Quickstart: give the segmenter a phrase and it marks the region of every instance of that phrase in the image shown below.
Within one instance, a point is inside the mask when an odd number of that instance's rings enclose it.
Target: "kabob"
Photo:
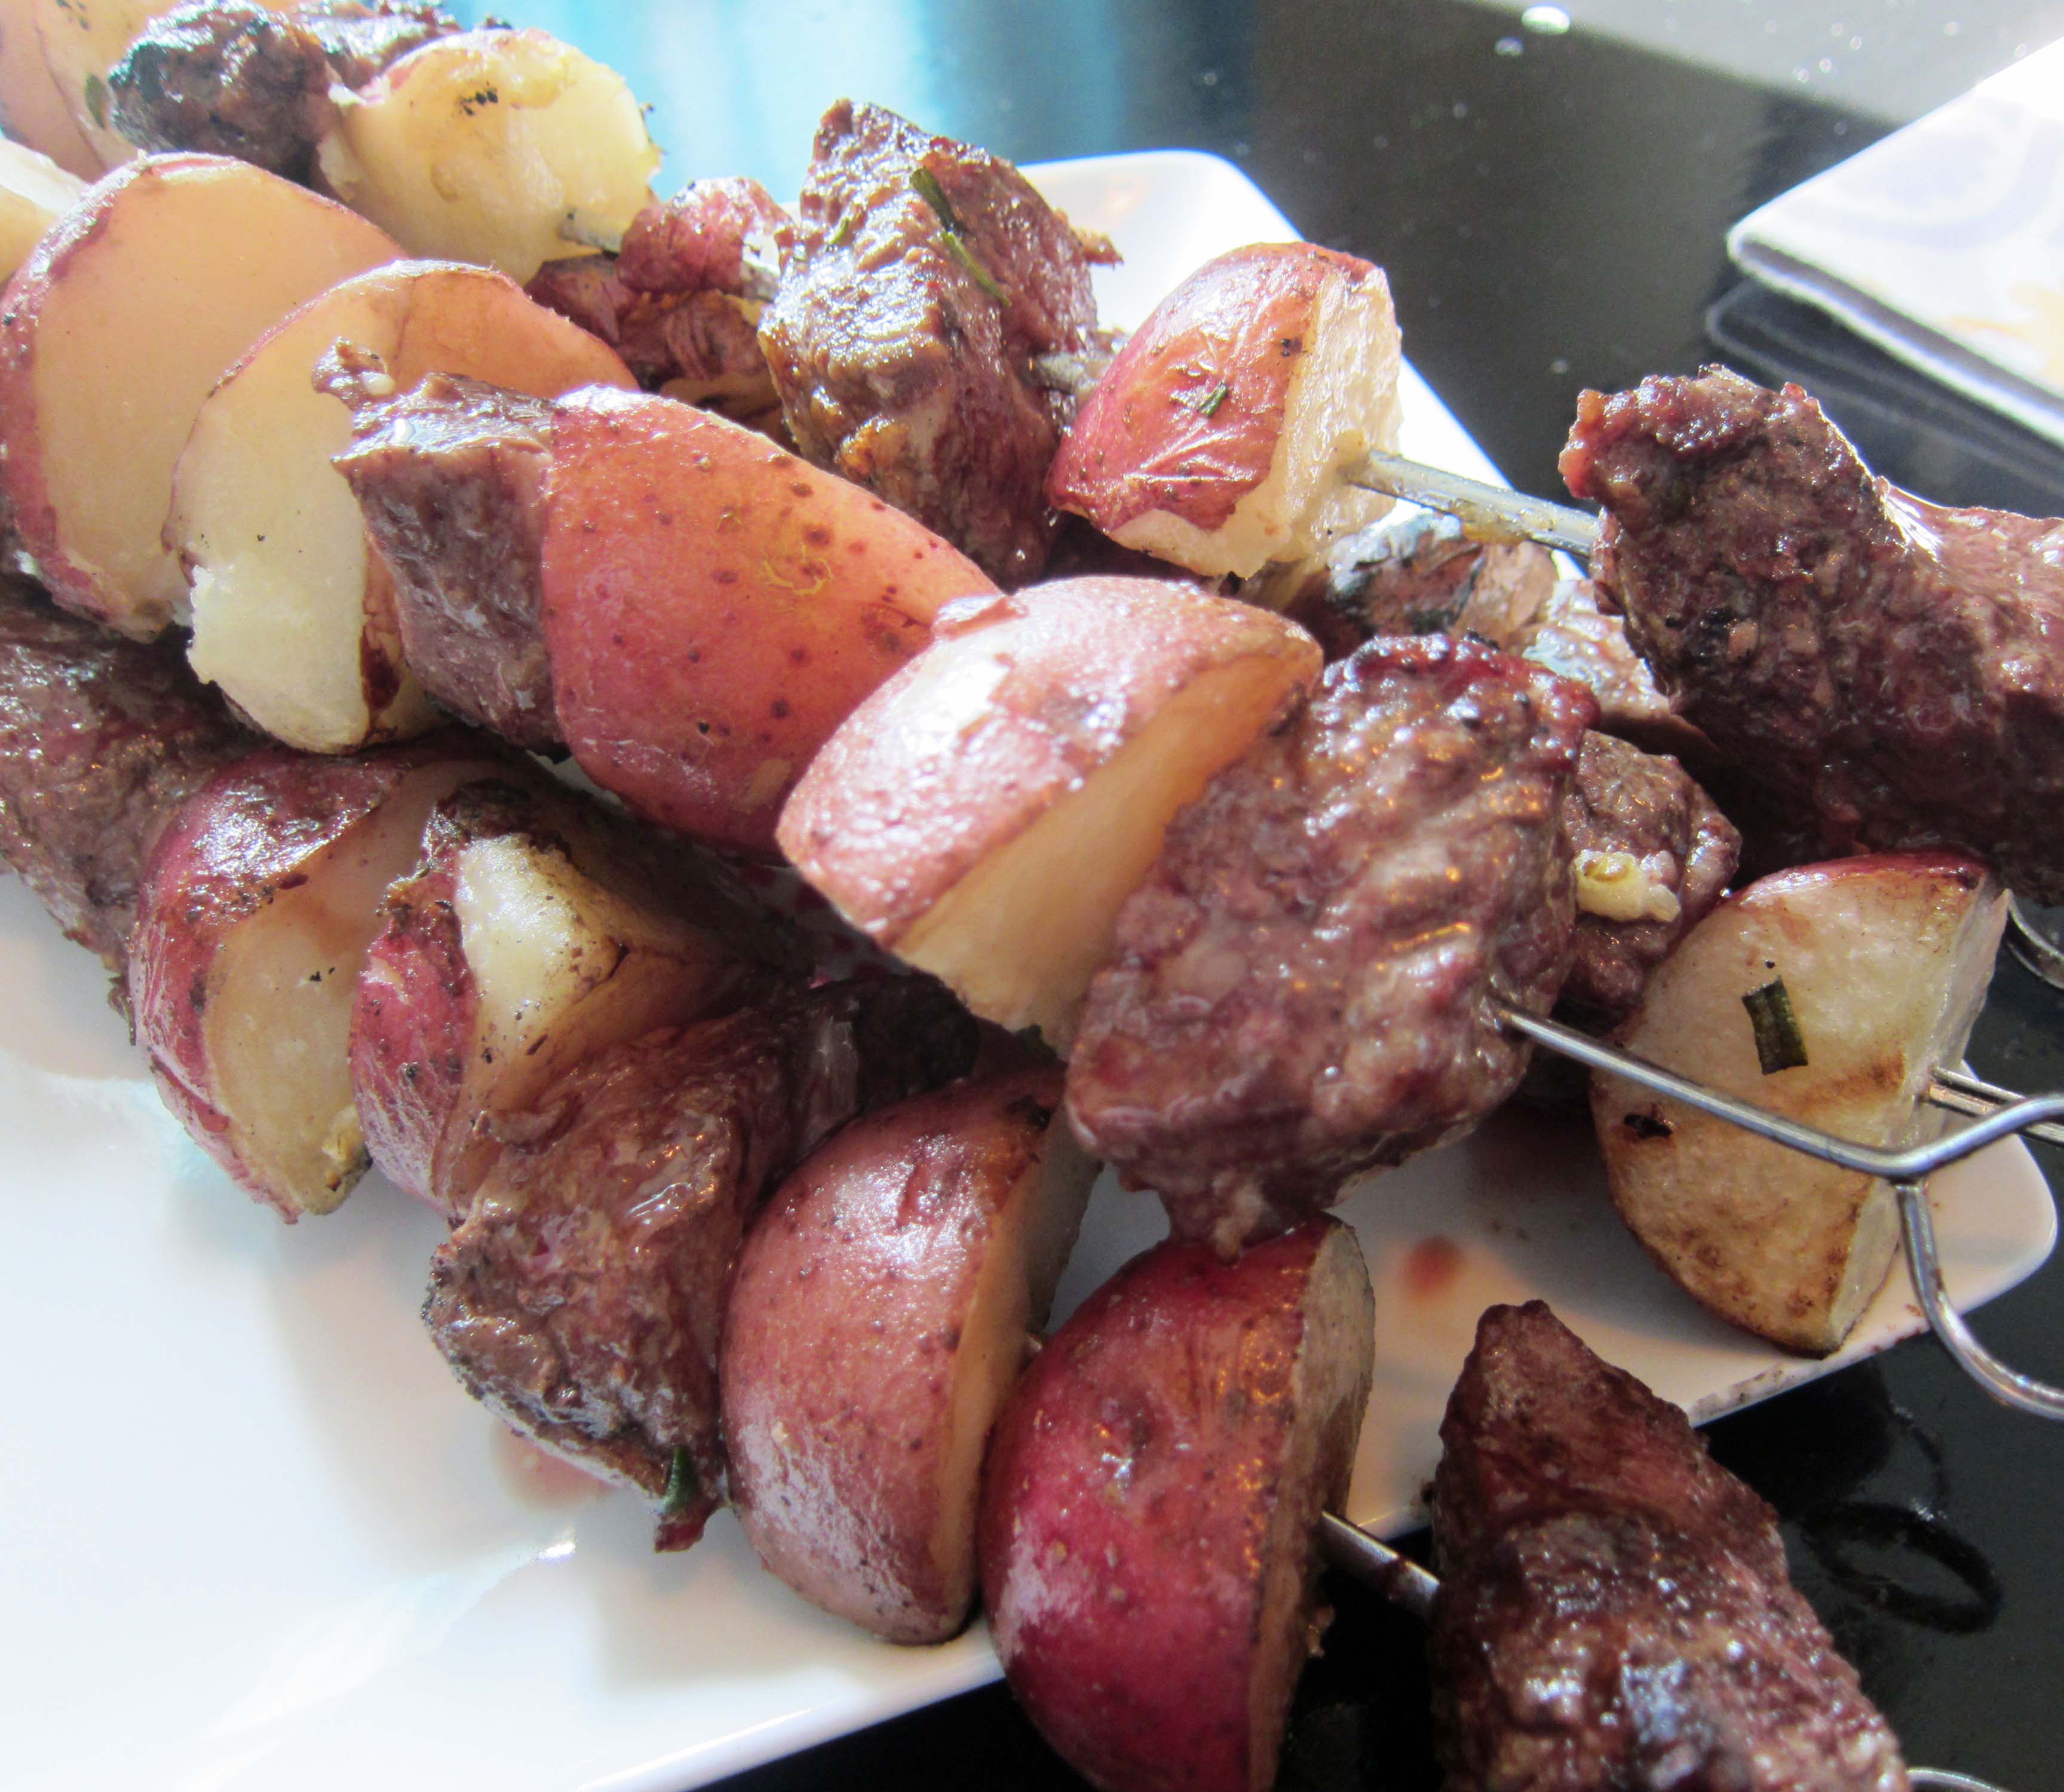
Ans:
[[[437,844],[441,848],[456,841],[468,852],[492,840],[503,840],[514,834],[527,834],[534,845],[542,824],[534,813],[523,813],[522,803],[513,806],[518,813],[518,820],[514,826],[510,826],[508,816],[510,800],[499,792],[485,807],[494,809],[496,803],[502,806],[502,814],[486,813],[483,816],[483,806],[477,800],[470,807],[451,807],[452,799],[459,795],[461,791],[479,784],[480,774],[494,774],[496,767],[489,763],[492,755],[488,751],[470,743],[456,750],[456,759],[450,751],[442,755],[429,750],[404,750],[388,756],[388,763],[393,767],[386,775],[386,783],[397,788],[409,786],[409,794],[403,799],[394,820],[394,839],[405,841],[409,836],[409,820],[414,817],[417,823],[427,809],[440,808],[440,823],[444,828],[444,836]],[[1429,669],[1441,669],[1445,671],[1458,671],[1472,690],[1469,703],[1481,702],[1486,691],[1494,691],[1500,683],[1506,688],[1506,696],[1510,696],[1515,686],[1526,693],[1523,698],[1513,698],[1513,704],[1518,711],[1523,711],[1538,699],[1526,677],[1516,677],[1510,667],[1494,664],[1492,658],[1470,650],[1442,650],[1439,648],[1421,648],[1415,652],[1403,652],[1392,647],[1385,654],[1372,654],[1356,667],[1356,677],[1365,681],[1370,686],[1378,686],[1385,677],[1392,677],[1397,681],[1401,698],[1416,698],[1416,691],[1409,691],[1405,688],[1419,682]],[[722,458],[736,438],[723,432],[698,432],[689,433],[675,426],[675,420],[669,417],[660,422],[655,417],[651,426],[635,444],[641,448],[650,448],[653,442],[672,442],[674,446],[667,450],[679,461],[683,458],[692,465],[696,454],[702,454],[703,458]],[[1336,298],[1340,285],[1351,285],[1357,289],[1366,285],[1366,273],[1346,263],[1344,258],[1332,258],[1321,268],[1312,268],[1310,258],[1299,258],[1296,256],[1274,256],[1263,260],[1284,262],[1292,265],[1304,284],[1298,296],[1308,306],[1330,293]],[[960,225],[960,213],[949,196],[945,196],[945,189],[941,185],[941,196],[946,199],[943,207],[935,199],[922,191],[920,183],[912,183],[909,188],[917,193],[935,223],[941,244],[941,254],[965,265],[969,260],[974,263],[974,268],[989,279],[991,286],[995,281],[995,273],[982,263],[981,257],[968,247],[966,235]],[[1527,751],[1534,751],[1537,758],[1558,759],[1562,763],[1543,779],[1544,786],[1531,807],[1534,815],[1530,816],[1536,826],[1536,833],[1552,832],[1552,828],[1542,827],[1542,818],[1556,812],[1556,803],[1550,799],[1556,787],[1556,779],[1559,779],[1563,789],[1566,787],[1579,755],[1579,745],[1572,739],[1551,739],[1542,747],[1527,747]],[[336,369],[326,374],[331,389],[349,397],[362,411],[368,411],[393,394],[385,394],[377,390],[377,385],[383,377],[392,381],[392,374],[386,368],[361,358],[357,365]],[[1450,1131],[1457,1126],[1462,1126],[1473,1117],[1473,1111],[1484,1102],[1484,1096],[1478,1092],[1469,1092],[1462,1096],[1451,1096],[1444,1109],[1437,1109],[1432,1119],[1421,1119],[1412,1131],[1411,1144],[1418,1144]],[[683,1501],[677,1501],[677,1492],[680,1492],[674,1484],[679,1480],[685,1487],[693,1487],[706,1492],[706,1469],[702,1464],[691,1462],[685,1467],[679,1459],[679,1447],[677,1452],[667,1461],[667,1488],[660,1491],[660,1498],[666,1507],[675,1507],[675,1516],[679,1516],[694,1504],[694,1495],[691,1495]],[[615,437],[619,440],[628,433],[635,437],[639,427],[653,413],[640,413],[638,409],[638,401],[624,401],[620,405],[606,401],[598,408],[603,419],[601,431],[602,437]],[[1221,671],[1227,664],[1268,658],[1264,652],[1257,652],[1252,642],[1242,646],[1223,646],[1199,655],[1204,668],[1210,671]],[[1215,385],[1205,389],[1196,404],[1185,408],[1192,415],[1208,419],[1225,409],[1232,392],[1232,383],[1228,380],[1221,380]],[[580,411],[580,404],[574,406],[549,409],[545,414],[545,426],[541,430],[541,413],[534,409],[528,413],[528,426],[533,433],[533,445],[541,433],[547,433],[554,438],[550,452],[558,455],[558,434],[566,411]],[[966,626],[966,636],[978,636],[982,628],[1000,622],[1010,622],[1010,612],[1003,603],[992,603],[983,598],[979,609],[970,609],[965,621],[973,625]],[[1259,713],[1258,727],[1273,719],[1284,707],[1284,699],[1290,692],[1290,687],[1282,683],[1282,676],[1278,672],[1278,685],[1273,691],[1273,701],[1264,702],[1253,694],[1248,694],[1246,702],[1256,707]],[[769,454],[762,448],[752,448],[751,453],[760,457],[760,462],[767,466],[776,466],[788,475],[791,487],[806,485],[809,482],[792,457],[782,457],[779,454]],[[854,128],[854,119],[849,119],[839,126],[827,126],[835,142],[842,135],[846,139],[858,139],[865,135],[865,129],[869,124],[893,143],[897,134],[877,119],[861,119],[860,128]],[[1294,658],[1296,655],[1296,634],[1288,630],[1283,630],[1273,637],[1273,642],[1268,642],[1279,658]],[[1055,1031],[1064,1037],[1074,1021],[1074,1013],[1069,1011],[1069,998],[1063,990],[1062,1005],[1052,1013]],[[329,1134],[324,1134],[318,1146],[318,1158],[333,1165],[333,1171],[344,1161],[331,1146],[334,1142],[334,1130]],[[1261,472],[1248,479],[1248,485],[1267,485],[1276,466],[1276,456],[1272,450],[1261,460]],[[1241,1218],[1237,1201],[1234,1206],[1234,1214],[1239,1220],[1239,1226],[1230,1234],[1219,1230],[1219,1242],[1244,1242],[1249,1220]],[[799,532],[806,547],[826,547],[832,543],[815,543],[809,540],[809,530],[813,529],[824,529],[824,526],[811,515],[800,521]],[[444,1139],[444,1121],[438,1121],[429,1128],[432,1143],[427,1150],[427,1159],[419,1151],[419,1158],[433,1163],[436,1158],[436,1145]],[[1293,1202],[1308,1201],[1312,1198],[1300,1189],[1293,1187],[1279,1191],[1264,1191],[1264,1199],[1275,1199],[1280,1195]],[[436,861],[438,853],[434,851],[431,854],[431,861],[425,865],[425,876],[431,877],[443,876],[449,881],[454,874],[447,862],[441,870]],[[385,541],[382,541],[383,550],[388,550],[384,564],[388,569],[388,576],[397,576],[402,563],[402,556],[394,553]],[[214,1130],[217,1136],[231,1130],[234,1121],[216,1111],[216,1116],[225,1122],[221,1127],[215,1127],[215,1119],[203,1116],[200,1122],[203,1130]],[[1574,707],[1569,716],[1562,716],[1550,733],[1557,729],[1566,737],[1574,734],[1573,724],[1580,711]],[[1322,1181],[1330,1176],[1333,1181],[1333,1187],[1337,1187],[1337,1179],[1347,1171],[1337,1168],[1337,1165],[1322,1165],[1316,1174]],[[1537,841],[1534,849],[1551,866],[1558,849],[1554,844],[1544,844]],[[1235,751],[1206,771],[1203,775],[1207,779],[1229,766],[1241,755]],[[377,438],[377,432],[386,425],[386,419],[373,419],[373,429],[370,432],[361,432],[365,436],[372,436],[372,447],[376,453],[382,445]],[[1131,596],[1131,593],[1107,593],[1108,609],[1123,609],[1126,599]],[[1509,1063],[1501,1063],[1496,1073],[1488,1081],[1492,1084],[1500,1084],[1510,1076],[1516,1076]],[[392,708],[392,699],[385,705],[365,703],[365,714],[376,719]],[[498,1143],[519,1148],[529,1148],[539,1143],[536,1137],[531,1140],[502,1140]],[[1111,755],[1114,759],[1118,749],[1131,739],[1138,730],[1134,728],[1131,733],[1119,730],[1117,747],[1111,747]],[[839,217],[833,217],[824,225],[824,236],[829,237],[836,235],[840,228]],[[166,911],[175,911],[187,897],[183,889],[179,901],[167,898],[159,905]],[[427,1063],[427,1057],[409,1057],[403,1050],[397,1061],[401,1063]],[[260,892],[266,900],[266,906],[272,906],[272,899],[280,892],[265,887]],[[759,759],[752,772],[757,776],[757,768],[762,768],[768,764],[768,759],[763,753],[767,743],[757,743],[762,749],[762,758]],[[460,444],[479,459],[479,442],[463,442]],[[1485,1033],[1478,1027],[1475,1033],[1465,1033],[1463,1036],[1481,1044]],[[1211,1222],[1200,1228],[1207,1233],[1218,1230],[1218,1214],[1214,1214]],[[460,397],[465,397],[470,404],[479,398],[479,394],[460,388]],[[1179,690],[1190,682],[1189,677],[1180,677],[1180,679],[1164,679],[1164,683],[1174,683]],[[1377,1137],[1381,1141],[1393,1134],[1401,1134],[1405,1130],[1392,1130],[1389,1134],[1381,1127],[1377,1127]],[[562,846],[562,856],[576,862],[580,856],[576,851],[566,851]],[[1304,493],[1304,497],[1310,501],[1320,482],[1315,479]],[[960,244],[960,254],[956,255],[949,246],[945,246],[945,240],[957,240]],[[1336,365],[1344,368],[1359,364],[1347,357],[1341,357]],[[436,906],[436,902],[448,902],[448,896],[439,896],[434,894],[428,899],[430,906]],[[799,1144],[788,1145],[788,1157],[798,1154],[804,1147]],[[271,793],[260,779],[260,795],[257,801],[263,801]],[[1290,434],[1290,440],[1300,445],[1304,438],[1296,431]],[[1326,287],[1325,281],[1332,274],[1340,276],[1333,287]],[[1066,795],[1072,799],[1078,794],[1074,791],[1058,791],[1048,795]],[[744,806],[751,809],[764,809],[766,806],[766,798],[758,803]],[[1356,1140],[1353,1150],[1365,1150],[1367,1140]],[[510,693],[510,700],[516,703],[516,708],[524,708],[519,697]],[[1009,554],[1022,554],[1019,547],[1010,547],[1010,550],[990,550],[990,551],[1006,551]],[[962,580],[967,577],[957,568],[953,571],[953,579]],[[577,828],[567,828],[562,821],[562,832],[581,832]],[[1981,879],[1972,884],[1968,876],[1965,880],[1974,891],[1981,887]],[[405,651],[401,659],[409,664],[412,672],[415,666]],[[1284,403],[1288,409],[1288,382],[1284,382]],[[1552,873],[1545,871],[1542,875],[1542,881],[1552,881]],[[1150,691],[1150,699],[1166,695],[1166,691]],[[1395,1147],[1380,1143],[1377,1147],[1377,1153]],[[1155,598],[1142,598],[1151,612]],[[455,779],[449,766],[460,766],[460,772]],[[816,495],[816,490],[812,493],[803,493],[796,490],[792,495],[800,497]],[[939,1061],[952,1061],[952,1053],[945,1053]],[[780,1162],[780,1155],[777,1153],[767,1159],[772,1162]],[[233,436],[225,429],[220,440],[233,440]],[[1152,711],[1157,707],[1153,702],[1148,702],[1143,707]],[[676,783],[680,783],[669,772],[663,772],[663,779],[672,779]],[[1215,745],[1209,751],[1225,751],[1222,745]],[[694,959],[694,952],[686,952],[683,955],[677,952],[677,959],[682,955]],[[1268,681],[1264,681],[1261,689],[1264,696],[1268,696]],[[836,499],[823,501],[836,510]],[[691,1009],[694,1003],[694,997],[683,997]],[[650,1464],[644,1464],[647,1481],[650,1477]],[[252,799],[246,799],[243,806],[248,809],[252,808]],[[803,1129],[798,1138],[809,1138],[809,1131]],[[324,1183],[327,1187],[336,1181],[341,1181],[341,1177],[330,1177],[330,1183]],[[1366,1134],[1369,1128],[1363,1120],[1360,1129]],[[752,788],[752,779],[744,779],[745,788]],[[1315,365],[1326,365],[1315,354]],[[353,815],[353,827],[359,819],[363,820],[363,815]],[[1497,1096],[1492,1096],[1492,1102],[1502,1097],[1502,1087]],[[407,574],[402,574],[397,580],[397,584],[401,584]],[[519,779],[509,787],[521,789]],[[1127,896],[1127,890],[1118,890],[1119,897]],[[1304,679],[1311,679],[1311,670],[1308,667]],[[762,1166],[761,1179],[771,1172]],[[445,610],[451,606],[447,603],[451,593],[445,593]],[[753,1183],[753,1178],[748,1175],[743,1180],[747,1183]],[[1309,318],[1315,318],[1317,312],[1306,312]],[[429,662],[434,654],[425,654],[425,662]],[[1986,905],[1982,902],[1977,902],[1980,912]],[[167,979],[168,988],[179,979]],[[362,808],[365,807],[365,799],[358,799]],[[519,619],[522,605],[516,605]],[[694,985],[694,977],[688,977],[687,983]],[[673,442],[675,435],[681,437],[681,442]],[[1186,671],[1195,671],[1195,666],[1187,666]],[[443,1113],[445,1120],[451,1112],[449,1109]],[[1279,354],[1277,359],[1288,359],[1288,355]],[[492,461],[496,457],[490,452],[486,457]],[[523,568],[518,554],[518,572]],[[300,876],[300,867],[295,867],[295,876]],[[1006,1327],[1002,1335],[1011,1335]],[[522,578],[516,578],[514,582],[522,585]],[[207,828],[200,828],[201,834],[208,834]],[[954,877],[952,880],[957,885],[961,877]],[[321,328],[329,328],[329,322],[324,322]],[[1243,666],[1243,671],[1251,671],[1251,666]],[[1083,780],[1083,788],[1088,788],[1088,780]],[[933,1065],[933,1073],[937,1073],[937,1065]],[[541,609],[549,609],[549,605],[540,604]],[[960,627],[960,619],[955,618],[956,627]],[[228,1008],[236,1008],[236,1001],[232,1001]],[[1548,687],[1551,697],[1555,695],[1551,687]],[[580,427],[580,419],[576,418],[576,427]],[[406,1127],[398,1127],[397,1131],[406,1131]],[[1239,504],[1233,504],[1234,510],[1239,510]],[[645,1490],[652,1492],[655,1489],[647,1486]],[[1480,1016],[1472,1016],[1472,1020],[1480,1020]],[[1049,1105],[1049,1122],[1053,1109]],[[333,1119],[338,1110],[329,1113]],[[961,590],[966,590],[966,584],[961,584]],[[381,807],[377,801],[371,807]],[[1215,662],[1211,657],[1211,652],[1215,652]],[[652,799],[648,799],[648,808],[652,803]],[[344,804],[348,810],[349,798]],[[401,382],[397,382],[397,390],[401,388]],[[719,446],[707,446],[712,441]],[[358,494],[363,502],[363,491]],[[445,700],[452,702],[450,696],[445,696]],[[832,244],[832,248],[838,248],[838,244]],[[1321,1158],[1325,1158],[1325,1152],[1321,1152]],[[558,672],[558,666],[553,666],[553,671]],[[778,780],[776,780],[776,795],[778,795]],[[1323,1199],[1323,1193],[1316,1197]],[[635,1481],[641,1476],[631,1476]],[[611,490],[608,496],[616,496]],[[1176,803],[1174,807],[1180,807],[1180,803]],[[961,204],[966,204],[966,200],[961,200]],[[573,440],[581,440],[577,435]],[[683,441],[688,446],[680,446]],[[377,540],[377,528],[374,531]],[[1517,1057],[1516,1052],[1510,1057]],[[1312,327],[1316,330],[1316,324]],[[1361,345],[1366,349],[1366,343]],[[538,583],[542,584],[542,578]],[[534,711],[534,704],[530,707]],[[596,533],[595,530],[587,533]]]

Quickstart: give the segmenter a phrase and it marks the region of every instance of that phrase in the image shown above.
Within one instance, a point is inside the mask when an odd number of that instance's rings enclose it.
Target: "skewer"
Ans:
[[[1441,1584],[1435,1575],[1357,1526],[1331,1512],[1321,1514],[1317,1531],[1320,1552],[1328,1564],[1369,1587],[1393,1603],[1427,1620]],[[2001,1792],[1990,1783],[1958,1774],[1926,1769],[1910,1769],[1909,1782],[1915,1789],[1939,1789],[1939,1792]]]
[[[1937,1070],[1923,1095],[1928,1103],[1973,1121],[1930,1142],[1897,1150],[1863,1146],[1729,1097],[1551,1021],[1502,1006],[1503,1022],[1541,1045],[1594,1069],[1609,1072],[1794,1150],[1893,1184],[1899,1205],[1905,1245],[1924,1315],[1940,1342],[1963,1369],[2000,1403],[2046,1418],[2064,1420],[2064,1389],[2020,1374],[1986,1351],[1948,1302],[1924,1184],[1928,1175],[2010,1135],[2022,1134],[2052,1145],[2064,1145],[2064,1093],[2027,1097],[1953,1070]],[[1589,558],[1596,549],[1601,523],[1595,513],[1544,501],[1377,451],[1343,474],[1348,483],[1453,513],[1470,534],[1494,539],[1528,540]],[[2064,953],[2035,932],[2017,903],[2011,908],[2017,953],[2038,952],[2037,973],[2064,984]]]

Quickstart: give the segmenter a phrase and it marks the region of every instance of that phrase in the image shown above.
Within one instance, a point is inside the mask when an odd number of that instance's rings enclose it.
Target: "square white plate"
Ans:
[[[357,1792],[482,1785],[502,1792],[660,1792],[706,1781],[989,1680],[997,1669],[980,1630],[938,1649],[894,1649],[816,1613],[757,1569],[728,1516],[686,1555],[655,1556],[641,1508],[538,1470],[454,1385],[415,1317],[438,1222],[376,1178],[333,1218],[285,1229],[227,1184],[161,1109],[86,955],[63,943],[18,884],[0,888],[0,1142],[11,1239],[0,1273],[0,1360],[12,1365],[0,1416],[0,1519],[7,1585],[0,1632],[0,1785],[115,1792]],[[1369,1185],[1345,1208],[1368,1248],[1379,1303],[1378,1374],[1352,1502],[1353,1516],[1389,1530],[1404,1526],[1434,1458],[1433,1428],[1483,1305],[1541,1293],[1602,1351],[1703,1418],[1827,1371],[1765,1348],[1703,1315],[1657,1274],[1613,1220],[1584,1134],[1509,1117],[1465,1144]],[[1052,166],[1037,177],[1074,219],[1111,234],[1130,259],[1106,279],[1107,316],[1131,324],[1179,276],[1223,248],[1293,234],[1269,202],[1229,163],[1171,152]],[[2049,1253],[2054,1213],[2026,1152],[2009,1145],[1940,1178],[1936,1199],[1953,1295],[1966,1306],[2013,1285]],[[1063,1310],[1163,1228],[1155,1202],[1103,1190],[1062,1291]],[[1422,382],[1408,377],[1406,451],[1481,476],[1494,471]],[[1881,1347],[1918,1323],[1900,1273],[1836,1363]]]

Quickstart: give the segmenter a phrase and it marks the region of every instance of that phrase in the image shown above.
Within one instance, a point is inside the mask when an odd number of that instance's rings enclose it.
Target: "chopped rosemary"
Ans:
[[[909,184],[932,209],[947,232],[957,235],[961,228],[941,183],[929,168],[921,166],[913,171],[909,177]]]
[[[968,247],[962,235],[961,226],[941,183],[928,168],[920,166],[911,171],[909,183],[934,213],[941,224],[943,240],[949,252],[965,268],[984,292],[1001,304],[1009,304],[1008,295]]]
[[[96,127],[104,130],[107,128],[111,95],[107,82],[101,76],[96,74],[88,75],[84,84],[83,96],[91,116]]]
[[[1789,995],[1781,977],[1744,995],[1741,999],[1750,1018],[1762,1073],[1768,1076],[1787,1069],[1806,1066],[1809,1060]]]
[[[842,211],[836,224],[825,240],[826,248],[838,248],[852,236],[857,213],[857,208],[849,206]]]
[[[1230,394],[1229,383],[1223,381],[1199,398],[1179,395],[1177,401],[1194,410],[1200,416],[1207,418],[1213,416]]]
[[[667,1485],[662,1499],[661,1516],[667,1518],[676,1517],[699,1501],[703,1495],[699,1482],[686,1447],[677,1447],[672,1456]]]

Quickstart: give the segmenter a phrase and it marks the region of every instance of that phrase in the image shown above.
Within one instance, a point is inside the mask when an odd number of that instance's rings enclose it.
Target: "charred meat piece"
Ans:
[[[1909,1782],[1896,1741],[1810,1608],[1791,1585],[1774,1514],[1751,1490],[1712,1461],[1680,1411],[1595,1356],[1539,1302],[1487,1311],[1441,1428],[1444,1453],[1433,1490],[1441,1581],[1430,1635],[1437,1739],[1450,1792],[1907,1792]]]
[[[740,1240],[764,1193],[828,1134],[857,1113],[964,1073],[976,1050],[974,1024],[937,984],[911,977],[789,990],[720,1019],[658,1032],[603,1053],[558,1081],[530,1113],[498,1122],[504,1146],[464,1219],[434,1256],[424,1319],[466,1389],[514,1426],[587,1470],[636,1488],[659,1507],[658,1548],[687,1548],[720,1501],[724,1478],[716,1372],[724,1293]]]
[[[2042,903],[2064,902],[2064,838],[2053,819],[2064,791],[2064,524],[1989,511],[1930,506],[1873,477],[1814,401],[1796,386],[1774,393],[1717,369],[1697,378],[1651,378],[1631,393],[1584,395],[1562,466],[1570,490],[1609,512],[1594,568],[1604,596],[1625,614],[1629,637],[1688,719],[1809,825],[1820,856],[1938,844],[1985,856],[2017,891]]]
[[[1578,912],[1574,961],[1557,1012],[1572,1024],[1602,1033],[1634,1013],[1652,971],[1723,895],[1739,863],[1741,837],[1711,799],[1673,758],[1646,753],[1628,743],[1595,731],[1585,737],[1574,786],[1562,803],[1563,829],[1574,854]]]
[[[552,413],[550,403],[458,376],[435,374],[398,395],[375,360],[341,345],[322,370],[328,387],[353,409],[354,442],[333,461],[352,488],[389,578],[405,662],[433,698],[454,714],[531,749],[549,749],[558,743],[554,689],[542,624],[542,550]]]
[[[304,184],[312,178],[316,146],[337,119],[331,86],[360,87],[407,50],[459,30],[457,22],[432,6],[324,1],[283,14],[254,0],[196,0],[151,20],[109,76],[110,122],[121,135],[144,151],[196,151],[237,158]]]
[[[777,272],[776,237],[787,217],[758,183],[743,178],[702,181],[639,214],[625,235],[619,252],[546,262],[526,289],[534,298],[615,347],[646,389],[720,410],[741,421],[756,421],[780,403],[756,334],[764,304],[773,294]]]
[[[0,852],[71,938],[98,954],[123,988],[139,876],[151,844],[172,810],[214,773],[257,744],[193,676],[172,642],[139,645],[51,608],[30,587],[11,582],[0,586]]]
[[[1006,586],[1030,580],[1044,566],[1057,525],[1043,492],[1045,477],[1075,401],[1034,370],[1040,358],[1089,353],[1097,348],[1090,264],[1109,255],[1108,245],[1085,244],[1010,163],[948,138],[929,136],[889,111],[841,102],[820,123],[796,222],[784,233],[780,285],[760,333],[792,436],[804,457],[865,485],[953,543]]]
[[[1518,640],[1538,617],[1557,582],[1554,559],[1532,543],[1490,543],[1469,537],[1455,517],[1432,512],[1393,516],[1336,544],[1324,562],[1266,570],[1242,588],[1241,596],[1281,611],[1314,634],[1330,660],[1344,658],[1374,635],[1473,634],[1500,648],[1517,651]]]
[[[1224,1254],[1331,1203],[1356,1172],[1399,1162],[1465,1130],[1510,1095],[1526,1067],[1526,1049],[1495,1018],[1499,1001],[1546,1013],[1571,961],[1574,900],[1562,811],[1594,706],[1583,690],[1476,643],[1428,638],[1377,640],[1329,668],[1310,705],[1216,779],[1170,827],[1153,873],[1120,912],[1114,960],[1091,983],[1066,1081],[1070,1115],[1086,1146],[1112,1162],[1128,1183],[1159,1192],[1179,1235],[1207,1238]]]

